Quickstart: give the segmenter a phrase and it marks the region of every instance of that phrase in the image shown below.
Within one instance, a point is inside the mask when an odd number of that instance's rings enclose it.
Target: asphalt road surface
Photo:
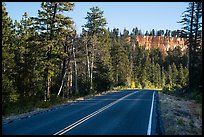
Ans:
[[[24,135],[22,134],[31,135],[152,135],[157,134],[156,131],[157,125],[156,106],[155,104],[156,100],[155,96],[158,92],[154,90],[124,90],[110,93],[100,96],[98,96],[85,100],[61,107],[52,110],[47,112],[38,114],[36,115],[32,115],[24,119],[16,120],[10,123],[4,124],[3,123],[2,132],[3,135]]]

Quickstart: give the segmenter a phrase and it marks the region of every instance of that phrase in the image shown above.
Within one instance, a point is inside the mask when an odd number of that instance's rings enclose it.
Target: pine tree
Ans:
[[[147,79],[148,83],[152,83],[153,81],[153,76],[154,70],[155,68],[153,64],[155,63],[153,62],[151,62],[149,51],[145,50],[143,52],[143,58],[144,62],[143,60],[144,64],[144,69],[146,69],[147,77]],[[142,67],[141,69],[143,69]]]
[[[146,68],[143,68],[141,74],[140,79],[142,88],[145,88],[147,85],[147,80],[148,82],[147,77],[148,77],[147,74]]]
[[[32,18],[35,23],[35,27],[39,33],[39,36],[38,41],[40,41],[41,48],[42,54],[41,62],[43,67],[42,68],[44,71],[44,81],[46,86],[44,90],[45,92],[45,96],[44,100],[46,101],[50,99],[51,93],[51,84],[52,78],[57,70],[58,66],[57,66],[56,62],[61,56],[59,55],[63,52],[60,52],[60,47],[57,46],[59,41],[66,38],[67,33],[70,33],[70,31],[67,32],[63,29],[67,29],[71,28],[72,30],[72,25],[73,23],[69,17],[66,17],[61,14],[61,12],[65,12],[69,11],[73,9],[73,4],[68,2],[43,2],[41,5],[42,10],[38,10],[38,17],[36,18]],[[61,35],[59,34],[63,34],[66,36],[59,40],[58,37]]]
[[[150,65],[151,69],[151,73],[150,78],[149,78],[151,83],[155,86],[156,86],[158,82],[157,75],[158,72],[157,71],[156,65],[157,64],[153,63]]]
[[[83,29],[85,30],[83,31],[87,31],[89,37],[88,38],[89,49],[88,48],[87,46],[87,52],[90,49],[90,53],[91,52],[89,59],[90,57],[90,64],[86,64],[89,65],[90,65],[90,91],[93,91],[93,79],[95,74],[94,73],[94,69],[95,63],[94,65],[96,55],[95,51],[99,50],[98,49],[98,45],[100,45],[101,41],[98,39],[103,36],[105,29],[106,24],[107,24],[106,20],[103,16],[103,13],[105,12],[101,11],[97,6],[95,7],[90,8],[90,12],[87,12],[87,17],[84,18],[87,19],[87,22],[83,27],[87,29],[87,30]]]
[[[170,85],[171,88],[173,84],[172,76],[173,78],[173,74],[171,65],[168,65],[168,69],[166,73],[166,83]]]
[[[164,30],[161,30],[161,36],[164,36]]]
[[[88,34],[89,33],[85,32],[84,31],[82,39],[84,46],[85,44],[85,50],[86,60],[87,72],[86,70],[87,74],[87,79],[90,78],[90,63],[89,54],[88,41],[89,39]]]
[[[138,28],[137,27],[132,29],[132,33],[130,34],[137,36],[138,36],[139,32]]]
[[[88,37],[87,32],[83,31],[82,30],[82,34],[79,36],[77,35],[74,41],[75,48],[75,52],[76,58],[75,56],[77,67],[77,77],[78,95],[82,96],[90,93],[90,69],[89,64],[90,66],[90,60],[88,54],[91,52],[89,51],[88,50]]]
[[[202,2],[195,2],[195,16],[194,14],[195,22],[194,20],[195,35],[193,41],[194,43],[192,49],[193,47],[192,59],[193,63],[192,64],[193,78],[198,79],[195,81],[194,79],[193,83],[194,85],[201,86],[202,84],[202,75],[201,77],[202,73],[202,50],[201,45],[202,47],[202,42],[201,38],[202,36],[201,32],[202,34],[202,28],[201,30],[202,24],[202,20],[201,22],[202,16]]]
[[[161,72],[162,70],[161,75],[161,87],[164,88],[166,84],[166,77],[164,67],[162,67]]]
[[[202,14],[202,3],[200,2],[190,2],[188,8],[187,6],[187,10],[183,12],[182,19],[182,20],[177,23],[179,23],[183,24],[182,33],[183,31],[184,38],[185,36],[188,40],[188,59],[189,77],[189,89],[191,90],[193,87],[198,86],[198,83],[201,83],[201,79],[199,78],[195,80],[195,77],[199,77],[199,73],[202,73],[201,68],[200,70],[201,67],[196,68],[194,67],[198,65],[196,64],[200,64],[201,60],[201,54],[202,48],[199,49],[201,50],[196,50],[200,48],[200,44],[197,43],[197,40],[200,39],[198,35],[199,29],[201,27],[202,21],[201,22]],[[200,58],[200,61],[196,62],[196,60],[199,60]],[[203,65],[199,65],[197,66],[201,66]],[[198,57],[198,59],[195,58]]]
[[[159,30],[156,32],[156,36],[161,36],[161,30]]]
[[[98,51],[96,57],[96,73],[95,77],[94,82],[96,86],[96,90],[99,91],[106,91],[112,88],[113,84],[113,76],[111,60],[110,53],[110,39],[109,34],[107,30],[105,30],[103,37],[101,37],[99,41],[100,41],[100,46],[99,44]]]
[[[36,58],[32,55],[32,51],[33,49],[32,42],[28,39],[34,36],[34,30],[31,28],[32,24],[30,17],[29,19],[27,13],[25,12],[21,21],[20,22],[15,21],[15,26],[16,40],[14,43],[16,47],[15,54],[15,61],[16,65],[14,69],[18,72],[16,73],[15,77],[16,81],[16,85],[20,94],[22,98],[33,97],[36,92],[32,89],[35,89],[34,84],[33,86],[35,74],[34,68],[35,64],[36,63],[34,58]]]
[[[149,36],[155,36],[155,30],[153,28],[152,31],[151,30]]]
[[[105,27],[107,23],[105,18],[103,17],[103,13],[105,13],[98,8],[100,7],[95,6],[97,7],[94,7],[90,8],[90,12],[87,12],[87,17],[84,18],[87,19],[87,22],[83,27],[87,28],[88,34],[92,36],[96,34],[101,34],[102,31],[103,33],[104,27]]]
[[[129,34],[129,32],[126,28],[125,30],[124,28],[123,33],[120,38],[120,43],[123,47],[125,50],[125,52],[128,57],[129,62],[130,66],[129,65],[130,69],[131,81],[133,81],[133,79],[134,79],[132,75],[133,75],[133,47],[131,43],[131,41],[129,41],[129,37],[130,39]]]
[[[99,44],[98,39],[96,35],[93,35],[93,36],[90,41],[91,46],[92,44],[91,51],[91,58],[90,73],[90,91],[92,92],[93,89],[94,91],[93,86],[93,77],[94,73],[93,75],[94,71],[93,73],[94,69],[95,55],[95,49],[98,45]]]
[[[187,67],[184,67],[184,77],[185,81],[184,79],[185,82],[183,82],[187,84],[185,84],[186,86],[189,82],[188,79],[189,81],[188,77],[189,79],[189,71]]]
[[[149,32],[147,30],[145,33],[145,36],[149,36]]]
[[[130,86],[131,82],[130,70],[130,66],[127,54],[126,54],[125,50],[121,44],[120,41],[113,40],[113,45],[111,49],[111,54],[113,69],[115,82],[115,86]]]
[[[129,31],[126,29],[124,29],[123,32],[123,37],[127,38],[129,35]]]
[[[155,74],[156,72],[156,77],[155,82],[156,80],[155,86],[158,88],[162,87],[161,86],[162,81],[161,77],[161,73],[160,66],[157,62],[155,68],[156,66],[156,70]]]
[[[115,39],[115,38],[118,39],[119,33],[119,29],[118,28],[114,28],[111,34],[112,34],[112,37],[110,38]]]
[[[2,5],[2,45],[2,98],[3,110],[3,114],[5,114],[5,110],[10,102],[15,102],[18,100],[19,94],[17,93],[14,78],[15,70],[13,69],[15,66],[14,58],[15,56],[14,52],[15,50],[15,46],[13,42],[15,41],[15,36],[14,32],[11,18],[8,16],[8,12],[6,10],[6,6],[4,2]]]
[[[184,74],[184,69],[182,64],[180,64],[179,67],[178,80],[180,85],[183,87],[186,85],[186,80]]]
[[[172,81],[173,85],[177,85],[178,79],[178,71],[176,66],[175,63],[173,63],[171,69],[172,67]]]

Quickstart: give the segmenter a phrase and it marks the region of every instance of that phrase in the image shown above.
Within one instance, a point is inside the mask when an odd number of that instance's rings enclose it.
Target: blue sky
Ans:
[[[131,32],[134,27],[137,27],[143,31],[141,32],[149,31],[152,29],[158,30],[161,29],[165,30],[168,29],[170,30],[181,29],[181,25],[176,22],[181,21],[181,16],[183,11],[185,11],[188,4],[187,2],[74,2],[75,4],[74,10],[64,14],[68,16],[73,18],[78,33],[81,33],[81,26],[85,24],[88,20],[84,19],[87,15],[87,13],[90,9],[90,8],[94,6],[98,6],[102,10],[104,11],[104,16],[106,19],[108,24],[107,25],[110,29],[119,28],[122,33],[124,28],[128,29]],[[14,20],[21,20],[22,16],[25,11],[27,12],[29,16],[37,16],[38,11],[40,8],[40,2],[6,2],[6,6],[10,17]]]

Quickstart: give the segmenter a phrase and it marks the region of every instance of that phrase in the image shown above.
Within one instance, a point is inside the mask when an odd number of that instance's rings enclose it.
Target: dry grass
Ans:
[[[11,114],[7,116],[2,116],[2,121],[4,122],[20,118],[21,117],[27,116],[28,115],[32,115],[32,114],[44,111],[53,107],[59,107],[61,106],[70,104],[76,102],[85,100],[91,98],[95,96],[99,96],[112,92],[117,92],[120,90],[112,90],[104,92],[103,92],[92,95],[88,95],[83,97],[73,98],[67,99],[65,100],[61,103],[54,105],[48,106],[50,107],[42,108],[36,108],[32,111],[31,112],[27,112],[19,114]]]
[[[161,105],[161,114],[163,121],[166,135],[202,135],[202,104],[198,104],[194,101],[187,100],[177,97],[169,95],[159,92],[159,96]]]

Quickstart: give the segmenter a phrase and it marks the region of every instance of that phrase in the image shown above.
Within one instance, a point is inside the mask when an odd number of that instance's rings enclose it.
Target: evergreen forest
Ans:
[[[85,18],[87,22],[83,25],[82,34],[77,34],[74,26],[75,20],[63,14],[74,10],[74,3],[68,2],[42,2],[37,17],[31,17],[25,12],[20,21],[14,20],[10,18],[6,8],[6,4],[2,2],[2,111],[3,115],[7,115],[10,113],[22,113],[26,111],[30,111],[34,108],[42,107],[43,108],[55,104],[61,103],[66,100],[100,93],[111,90],[117,90],[129,88],[161,89],[170,92],[176,91],[190,93],[188,92],[202,91],[202,2],[189,2],[189,5],[183,13],[182,18],[177,22],[184,26],[179,30],[160,30],[156,31],[152,27],[152,31],[143,33],[140,29],[135,26],[130,33],[127,29],[121,30],[114,28],[112,29],[108,28],[108,23],[104,15],[104,11],[98,7],[91,7],[87,13]],[[138,36],[149,36],[156,37],[158,36],[166,38],[171,37],[186,38],[187,51],[182,51],[180,45],[163,53],[159,48],[153,48],[147,49],[142,45],[136,41]]]

